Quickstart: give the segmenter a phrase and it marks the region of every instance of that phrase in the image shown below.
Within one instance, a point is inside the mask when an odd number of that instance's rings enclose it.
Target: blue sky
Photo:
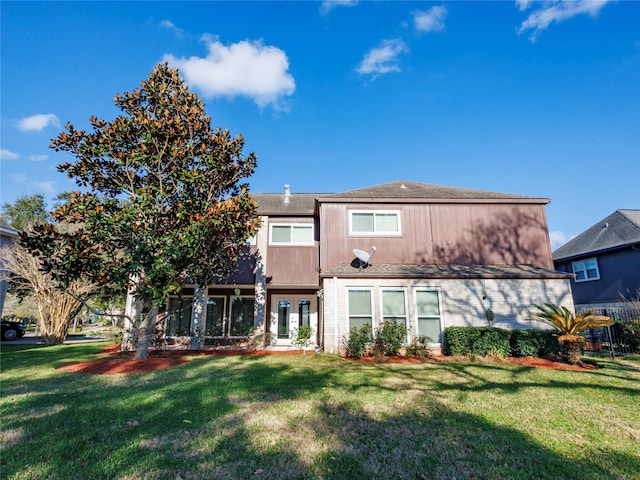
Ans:
[[[398,180],[405,180],[549,198],[547,217],[554,248],[619,208],[640,209],[640,2],[628,1],[394,2],[17,2],[1,1],[1,201],[12,202],[19,194],[44,193],[47,199],[75,185],[54,167],[69,157],[47,147],[68,121],[83,129],[92,114],[109,120],[120,114],[111,101],[116,93],[135,89],[159,61],[179,68],[188,84],[202,97],[214,124],[246,137],[246,151],[258,154],[258,168],[250,183],[253,193],[280,192],[287,183],[294,193],[337,192]]]

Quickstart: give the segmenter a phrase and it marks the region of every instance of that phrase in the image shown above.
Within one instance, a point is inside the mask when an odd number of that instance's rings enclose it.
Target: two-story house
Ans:
[[[573,307],[569,273],[554,271],[544,208],[548,199],[400,181],[336,194],[292,194],[287,186],[280,194],[254,194],[262,224],[233,277],[220,284],[184,291],[182,297],[171,298],[162,334],[168,339],[196,337],[198,345],[227,343],[250,338],[265,339],[270,346],[287,348],[300,324],[312,326],[314,342],[325,351],[340,352],[351,327],[369,323],[375,328],[387,319],[406,324],[411,336],[426,335],[438,344],[445,326],[490,325],[508,328],[534,328],[542,325],[531,314],[531,306],[548,302]]]
[[[573,273],[572,289],[575,306],[579,310],[590,310],[603,314],[610,315],[617,319],[625,319],[631,306],[631,299],[637,302],[640,291],[640,210],[619,209],[594,225],[553,252],[554,265],[557,270]],[[637,318],[638,312],[630,313],[631,317]]]

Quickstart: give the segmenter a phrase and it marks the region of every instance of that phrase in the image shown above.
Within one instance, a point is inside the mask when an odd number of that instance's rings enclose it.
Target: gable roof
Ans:
[[[336,202],[357,200],[363,202],[401,202],[414,203],[427,200],[431,203],[466,202],[472,200],[476,203],[539,203],[544,204],[549,203],[549,199],[471,189],[444,186],[407,181],[395,181],[387,183],[330,195],[319,198],[319,202]]]
[[[285,216],[290,215],[314,215],[315,201],[320,194],[307,193],[303,194],[288,194],[289,201],[285,203],[285,195],[281,193],[277,194],[273,193],[265,193],[261,194],[251,194],[258,204],[258,215],[265,215]]]
[[[285,203],[285,193],[266,193],[252,194],[253,198],[258,202],[258,215],[313,215],[316,201],[331,203],[353,202],[357,201],[363,203],[421,203],[427,201],[431,203],[467,203],[471,201],[475,203],[530,203],[545,204],[551,201],[546,198],[542,198],[494,192],[413,182],[404,180],[386,183],[339,193],[290,193]]]
[[[640,243],[640,210],[618,209],[613,213],[597,223],[570,241],[553,252],[553,261],[558,261],[626,247]]]

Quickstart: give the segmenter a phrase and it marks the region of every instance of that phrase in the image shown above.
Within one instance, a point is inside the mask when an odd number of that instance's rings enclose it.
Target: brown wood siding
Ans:
[[[553,268],[545,214],[543,205],[475,204],[411,204],[377,205],[352,203],[348,205],[342,204],[322,204],[320,213],[322,261],[321,269],[326,270],[354,260],[353,249],[358,248],[369,252],[374,245],[378,248],[372,259],[372,263],[444,264],[531,264],[546,268]],[[400,210],[402,235],[398,236],[349,236],[349,210]]]
[[[272,216],[268,218],[268,224],[262,227],[270,228],[271,224],[314,224],[314,246],[273,245],[269,244],[267,248],[267,261],[266,274],[269,286],[319,285],[319,248],[318,244],[319,228],[318,221],[312,217],[280,217]]]
[[[293,246],[269,246],[268,250],[266,274],[269,286],[319,285],[318,260],[318,248],[310,246],[301,247]]]

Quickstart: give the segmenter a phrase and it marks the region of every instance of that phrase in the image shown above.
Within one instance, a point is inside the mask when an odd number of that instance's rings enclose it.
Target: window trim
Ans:
[[[163,329],[163,336],[166,338],[186,338],[192,336],[193,320],[193,312],[194,296],[188,295],[184,296],[172,295],[167,299]],[[189,321],[189,331],[187,335],[169,335],[168,332],[169,321],[173,311],[170,307],[172,300],[189,301],[191,302],[188,308],[190,310]],[[180,309],[184,311],[184,308]]]
[[[409,312],[409,302],[407,288],[405,287],[398,287],[387,286],[380,288],[379,296],[380,305],[380,312],[381,326],[386,320],[384,310],[384,292],[403,292],[404,308],[404,323],[407,333],[406,343],[408,343],[410,338],[410,334],[411,330],[409,320],[410,317]],[[388,321],[396,321],[391,319]]]
[[[255,330],[255,313],[256,297],[253,295],[243,295],[235,296],[229,296],[229,313],[227,323],[227,329],[226,336],[229,338],[247,338],[251,337],[251,333]],[[233,316],[233,301],[236,299],[244,299],[246,298],[250,299],[254,301],[253,322],[249,335],[243,336],[236,335],[232,335],[232,329],[234,317]]]
[[[271,223],[269,226],[269,245],[280,246],[315,246],[315,232],[313,223]],[[311,240],[304,242],[295,242],[292,240],[288,242],[274,242],[273,237],[273,227],[290,227],[292,232],[295,227],[302,227],[311,229]],[[293,235],[290,236],[293,238]]]
[[[398,236],[402,235],[401,214],[401,210],[349,210],[349,234],[355,236]],[[376,226],[375,217],[379,214],[392,214],[396,215],[398,229],[397,232],[382,232],[376,231]],[[374,226],[373,232],[362,232],[354,231],[353,226],[353,214],[373,214]]]
[[[598,265],[597,257],[591,257],[583,259],[574,261],[571,264],[573,273],[576,275],[574,281],[577,283],[600,280],[599,266]],[[587,267],[586,262],[593,260],[595,265],[596,276],[590,278],[587,273],[589,269]],[[577,270],[575,265],[580,263],[584,265],[584,270]],[[584,279],[578,279],[578,272],[584,272]]]
[[[214,295],[208,295],[205,302],[206,306],[206,314],[204,320],[204,333],[205,338],[223,338],[226,336],[227,312],[227,296],[219,294]],[[207,321],[209,313],[209,299],[220,300],[222,308],[222,336],[206,335],[206,329]]]
[[[442,337],[444,329],[444,317],[443,306],[442,289],[439,287],[422,287],[418,286],[413,289],[413,295],[415,318],[415,324],[417,336],[424,335],[420,332],[419,325],[419,321],[420,317],[427,318],[436,318],[436,316],[432,316],[420,315],[418,309],[418,292],[436,292],[438,297],[438,304],[439,314],[437,317],[439,321],[440,331],[440,337],[437,342],[435,341],[430,343],[429,345],[438,346],[442,345]]]
[[[351,329],[351,318],[362,318],[369,317],[371,320],[370,325],[372,329],[375,329],[375,317],[373,287],[346,287],[346,302],[347,306],[346,310],[347,318],[347,323],[348,331],[352,330]],[[352,291],[365,291],[369,292],[370,300],[370,315],[351,315],[350,310],[350,297],[349,293]]]

